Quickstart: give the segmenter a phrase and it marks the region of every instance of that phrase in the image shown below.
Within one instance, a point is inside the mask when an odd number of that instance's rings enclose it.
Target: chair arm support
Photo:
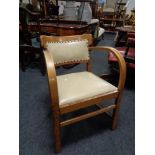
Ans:
[[[89,47],[90,52],[93,51],[97,52],[98,51],[105,52],[109,52],[113,53],[113,54],[117,59],[119,66],[119,72],[120,70],[119,75],[118,90],[119,91],[121,92],[123,90],[125,82],[126,76],[126,65],[125,61],[123,57],[115,48],[104,46],[98,46],[94,47]]]
[[[43,51],[44,55],[46,64],[48,79],[50,92],[51,93],[50,96],[54,107],[55,104],[57,106],[55,107],[59,106],[58,102],[59,102],[58,96],[57,81],[55,68],[53,58],[52,58],[47,50],[45,50]]]

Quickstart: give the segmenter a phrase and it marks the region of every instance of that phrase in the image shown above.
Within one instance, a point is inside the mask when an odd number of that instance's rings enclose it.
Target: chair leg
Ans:
[[[115,130],[116,128],[117,121],[119,114],[120,105],[120,101],[119,96],[115,101],[116,108],[113,110],[112,121],[112,130]]]
[[[61,151],[61,131],[60,122],[58,118],[59,117],[55,117],[54,115],[53,120],[53,132],[55,144],[55,151],[56,153],[60,153]]]

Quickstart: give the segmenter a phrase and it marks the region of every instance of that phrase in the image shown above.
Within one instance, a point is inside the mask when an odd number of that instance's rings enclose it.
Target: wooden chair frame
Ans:
[[[115,49],[111,47],[99,46],[93,47],[89,47],[90,52],[98,51],[101,52],[112,52],[116,57],[117,58],[120,70],[119,75],[118,90],[115,92],[102,95],[87,99],[80,102],[75,102],[71,105],[67,104],[59,106],[58,90],[55,66],[53,59],[49,54],[49,53],[46,49],[46,43],[48,42],[72,40],[82,39],[86,39],[88,40],[88,44],[91,45],[92,43],[92,36],[89,34],[82,34],[84,35],[66,36],[55,37],[45,36],[41,36],[41,44],[43,48],[44,46],[44,54],[47,68],[48,80],[49,84],[50,96],[52,102],[51,106],[52,106],[53,129],[55,144],[55,149],[56,153],[62,152],[61,151],[61,127],[74,123],[78,122],[85,119],[95,116],[113,109],[112,122],[112,129],[114,130],[116,126],[116,122],[118,118],[120,106],[120,102],[125,81],[126,75],[126,65],[124,59],[119,52]],[[115,99],[115,103],[111,105],[104,108],[100,108],[100,109],[80,116],[69,119],[64,121],[60,121],[60,116],[66,113],[67,113],[93,105],[95,105],[107,99]],[[91,67],[90,60],[86,61],[68,62],[68,64],[77,63],[85,63],[87,67],[87,71],[91,71]],[[66,63],[57,64],[56,66],[60,66],[66,64]]]

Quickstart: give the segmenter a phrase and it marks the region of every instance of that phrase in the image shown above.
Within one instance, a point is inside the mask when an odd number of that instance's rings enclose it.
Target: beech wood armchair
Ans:
[[[41,44],[44,49],[44,53],[47,70],[49,86],[51,101],[52,110],[53,126],[53,130],[55,145],[55,149],[56,153],[61,152],[61,127],[63,127],[70,124],[75,123],[88,118],[101,114],[110,110],[113,110],[112,119],[112,129],[115,129],[120,107],[120,102],[125,81],[126,75],[126,67],[124,59],[120,53],[115,49],[111,47],[100,46],[92,47],[89,46],[93,43],[92,34],[82,34],[84,35],[64,36],[40,36]],[[92,73],[91,72],[91,68],[89,52],[112,52],[118,60],[120,70],[119,75],[120,73],[119,79],[118,86],[116,87]],[[64,75],[57,76],[55,67],[68,64],[72,64],[75,63],[82,63],[86,64],[87,71],[81,72],[72,73]],[[99,109],[95,111],[65,120],[66,121],[61,121],[61,115],[65,114],[84,108],[94,105],[98,105]],[[102,108],[98,104],[103,101],[110,99],[115,99],[115,102],[109,106]]]

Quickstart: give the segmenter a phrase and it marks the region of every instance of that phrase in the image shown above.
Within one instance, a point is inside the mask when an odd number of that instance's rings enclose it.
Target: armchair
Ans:
[[[87,47],[93,43],[92,36],[91,34],[82,34],[84,35],[64,36],[40,36],[41,44],[44,49],[44,53],[47,70],[49,87],[50,94],[51,100],[52,113],[53,123],[53,131],[55,143],[55,149],[56,153],[61,152],[61,134],[60,129],[65,126],[101,114],[110,110],[113,110],[112,119],[112,129],[114,130],[116,127],[116,123],[118,118],[120,106],[120,102],[125,81],[126,73],[126,67],[125,62],[121,54],[115,49],[111,47],[98,46],[94,47]],[[104,80],[91,72],[91,63],[89,55],[89,52],[112,52],[115,56],[119,63],[120,71],[120,76],[119,81],[117,87]],[[74,63],[81,63],[86,64],[87,71],[73,73],[62,75],[56,75],[56,66],[59,66]],[[95,105],[99,106],[99,110],[98,110],[62,121],[61,118],[62,115],[81,109],[89,107]],[[103,108],[98,104],[105,100],[109,99],[115,99],[115,102],[112,104]]]

